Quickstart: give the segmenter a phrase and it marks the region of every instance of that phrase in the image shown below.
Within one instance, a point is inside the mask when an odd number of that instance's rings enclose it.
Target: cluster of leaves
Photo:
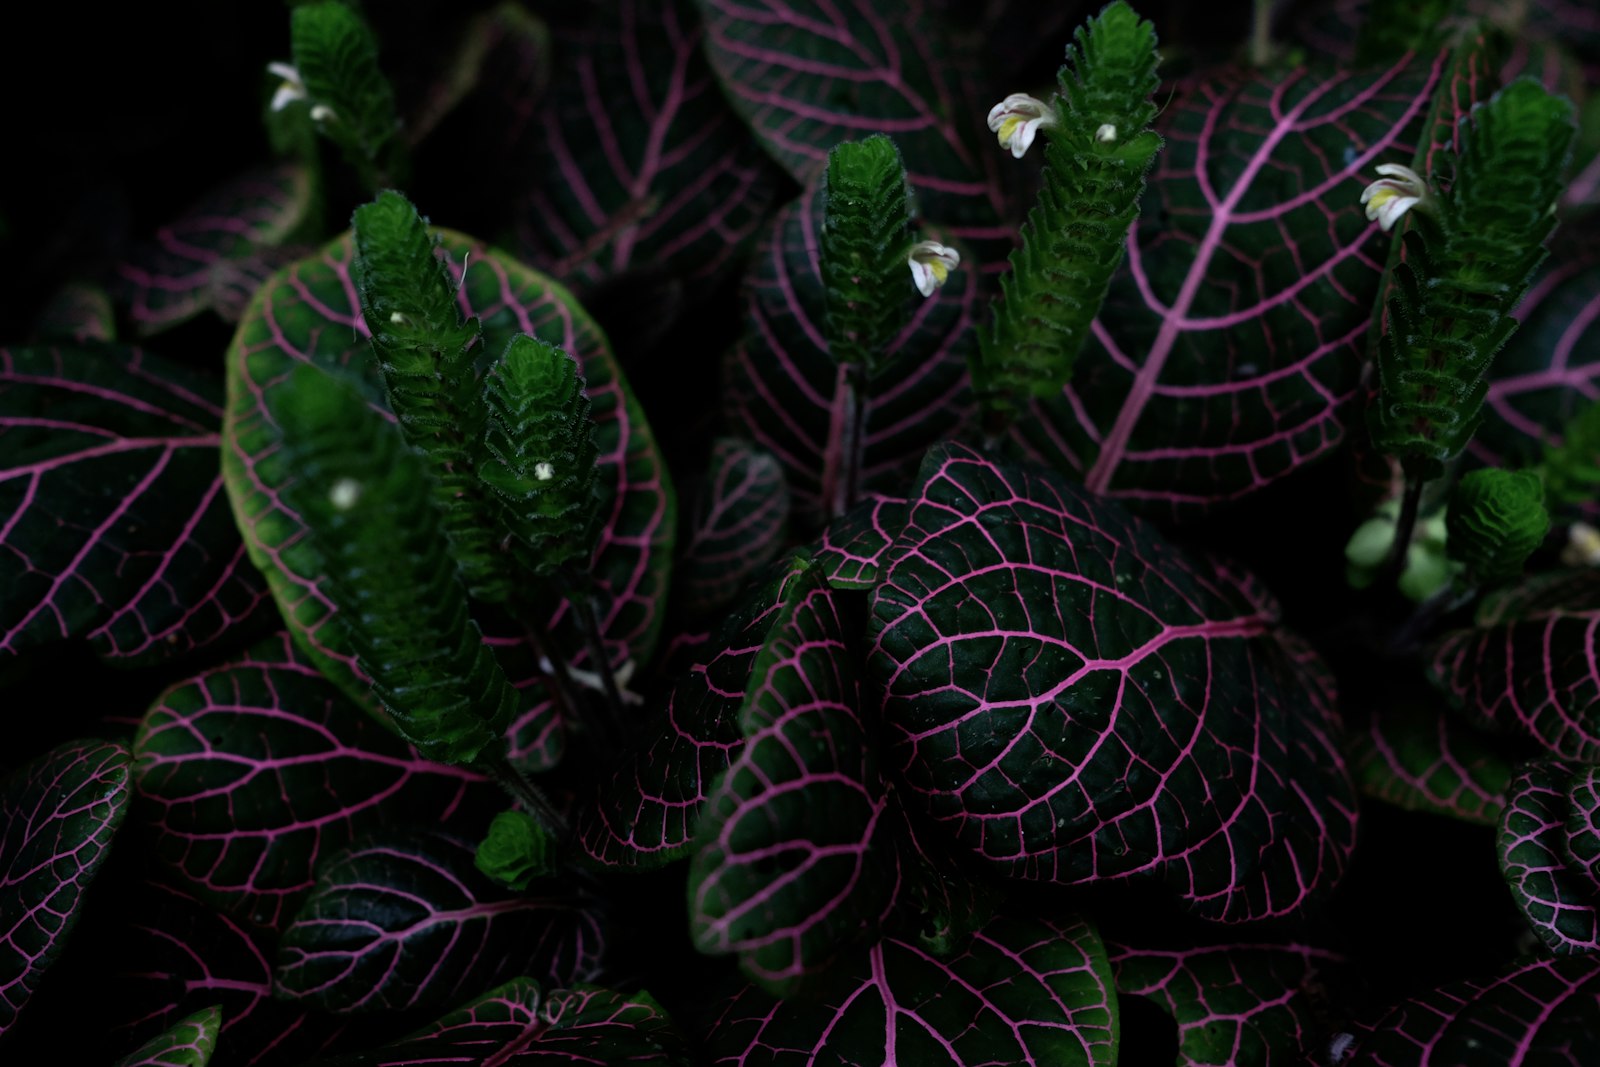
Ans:
[[[398,8],[314,0],[285,11],[270,77],[251,74],[265,132],[255,168],[229,178],[196,154],[195,208],[116,257],[66,273],[0,357],[0,678],[13,713],[0,798],[0,1059],[268,1067],[380,1064],[1471,1064],[1600,1062],[1600,397],[1600,19],[1561,0],[1490,12],[1433,0],[1392,19],[1345,0],[1236,28],[1249,49],[1122,0],[1047,19],[1030,3],[633,0]],[[1404,162],[1422,183],[1390,234],[1362,209],[1376,167]]]

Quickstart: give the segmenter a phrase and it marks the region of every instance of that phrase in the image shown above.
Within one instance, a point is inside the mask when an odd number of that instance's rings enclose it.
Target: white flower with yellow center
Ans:
[[[1369,221],[1377,221],[1382,231],[1388,232],[1403,215],[1427,197],[1428,191],[1426,181],[1409,167],[1396,164],[1385,164],[1377,167],[1377,172],[1385,177],[1367,186],[1361,197]]]
[[[1000,146],[1009,148],[1015,158],[1021,158],[1033,142],[1040,128],[1057,125],[1057,116],[1049,105],[1027,94],[1016,93],[1010,95],[990,110],[987,121],[988,128],[997,134]]]
[[[270,107],[273,112],[280,111],[291,104],[308,98],[306,88],[294,66],[283,62],[272,62],[267,65],[268,72],[282,79],[272,98]]]
[[[930,296],[947,281],[950,272],[960,265],[960,255],[956,250],[935,241],[927,240],[914,244],[909,251],[907,261],[917,288],[924,297]]]

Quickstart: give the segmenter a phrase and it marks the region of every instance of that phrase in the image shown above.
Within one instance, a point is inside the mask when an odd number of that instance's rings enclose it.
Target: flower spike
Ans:
[[[909,251],[907,261],[919,292],[925,297],[931,296],[947,279],[950,272],[960,265],[960,254],[954,249],[935,241],[925,240],[913,245]]]
[[[1381,230],[1387,233],[1401,217],[1413,207],[1427,199],[1428,191],[1426,181],[1409,167],[1397,164],[1383,164],[1376,168],[1378,174],[1386,176],[1366,187],[1361,197],[1361,203],[1365,205],[1367,218],[1378,222]]]
[[[1049,105],[1027,94],[1013,93],[992,108],[987,119],[988,128],[997,134],[1000,146],[1009,148],[1014,158],[1021,158],[1033,142],[1039,129],[1058,125],[1057,115]]]

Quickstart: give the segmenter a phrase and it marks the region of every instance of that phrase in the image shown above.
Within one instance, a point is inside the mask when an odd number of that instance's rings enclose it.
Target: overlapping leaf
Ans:
[[[253,560],[265,573],[291,630],[322,672],[355,697],[364,695],[343,625],[318,583],[317,564],[304,542],[300,523],[280,502],[281,487],[291,476],[275,447],[281,436],[267,409],[263,393],[301,362],[310,362],[356,388],[381,408],[383,393],[365,338],[367,334],[351,279],[352,248],[348,234],[276,276],[260,290],[229,351],[230,395],[224,429],[223,468],[234,510]],[[675,534],[675,503],[669,478],[649,427],[596,325],[559,284],[458,234],[440,231],[454,276],[460,277],[462,313],[481,319],[484,353],[498,354],[515,333],[529,332],[573,354],[582,363],[597,429],[602,491],[601,534],[593,568],[603,597],[601,625],[613,663],[647,660],[659,632],[660,610]],[[513,758],[532,770],[549,761],[556,716],[540,685],[510,731]],[[554,610],[552,627],[571,629],[565,602]],[[569,634],[572,664],[583,667],[587,654]],[[507,666],[518,687],[533,686],[536,680]],[[486,633],[497,632],[492,620],[482,619]]]
[[[814,562],[826,572],[830,586],[843,589],[867,589],[878,582],[885,554],[904,525],[906,510],[906,500],[874,492],[850,512],[833,521],[823,533],[814,550]]]
[[[1485,419],[1468,449],[1472,456],[1490,466],[1526,466],[1540,461],[1545,443],[1557,443],[1564,427],[1586,404],[1600,399],[1600,256],[1592,249],[1553,259],[1516,310],[1520,325],[1503,350],[1495,356],[1485,408]]]
[[[221,1008],[214,1005],[201,1010],[177,1023],[116,1063],[113,1067],[207,1067],[215,1048],[221,1027]]]
[[[1141,996],[1150,999],[1176,1020],[1179,1049],[1178,1067],[1258,1067],[1291,1062],[1322,1030],[1318,1006],[1308,992],[1326,966],[1335,959],[1328,952],[1301,945],[1241,944],[1170,950],[1107,946],[1119,996]]]
[[[1600,951],[1600,883],[1566,855],[1568,821],[1574,802],[1568,791],[1573,769],[1554,761],[1525,765],[1508,786],[1506,807],[1500,822],[1497,840],[1500,866],[1520,909],[1550,953],[1560,956]]]
[[[740,718],[746,742],[712,792],[696,834],[696,852],[688,873],[691,933],[702,952],[737,955],[744,974],[774,995],[789,996],[812,983],[843,949],[875,935],[895,901],[900,881],[894,835],[896,827],[860,711],[858,670],[836,599],[819,568],[810,565],[791,583],[778,617],[755,664]]]
[[[187,892],[154,882],[135,886],[121,901],[130,936],[119,938],[105,982],[105,1005],[100,1014],[112,1032],[130,1043],[155,1037],[207,1005],[221,1005],[221,1022],[217,1062],[250,1067],[298,1067],[335,1040],[345,1025],[323,1014],[273,1000],[270,960],[264,943],[246,925],[212,909]]]
[[[167,690],[146,714],[134,746],[136,786],[156,831],[155,850],[196,894],[252,924],[280,929],[313,884],[316,864],[362,833],[388,823],[450,817],[479,777],[461,768],[428,761],[354,705],[319,675],[307,656],[282,633],[263,642],[232,663],[206,671]]]
[[[674,577],[687,611],[701,615],[731,603],[749,580],[779,552],[787,535],[790,495],[780,466],[770,454],[733,439],[724,438],[714,441],[707,480],[696,505],[692,532]]]
[[[783,208],[758,246],[745,289],[745,317],[741,341],[728,353],[724,363],[724,415],[736,432],[777,457],[793,494],[797,519],[814,524],[844,473],[844,447],[851,416],[842,385],[846,370],[829,356],[823,325],[824,297],[816,237],[822,215],[815,192]],[[859,402],[864,406],[861,485],[897,492],[921,455],[934,442],[957,435],[970,416],[972,405],[966,368],[967,352],[975,345],[974,318],[979,290],[971,271],[957,269],[937,295],[919,304],[909,324],[885,351],[878,375],[868,379]],[[907,270],[908,293],[914,293]]]
[[[1254,581],[1218,561],[1203,563],[1164,542],[1152,526],[1054,476],[998,466],[959,445],[930,451],[882,582],[872,593],[873,680],[883,686],[894,754],[916,803],[967,852],[1012,877],[1072,883],[1147,877],[1162,878],[1192,911],[1228,922],[1290,913],[1337,882],[1354,843],[1355,795],[1334,741],[1337,724],[1325,672],[1309,649],[1277,628],[1273,607]]]
[[[215,640],[266,602],[264,585],[250,567],[228,510],[216,461],[222,405],[211,381],[136,349],[115,345],[0,349],[0,590],[0,661],[13,660],[39,644],[69,638],[84,638],[107,659],[136,663],[185,653]]]
[[[87,740],[67,743],[22,766],[7,777],[0,792],[0,1037],[9,1029],[38,986],[45,971],[59,955],[80,914],[87,889],[106,858],[112,838],[125,815],[129,793],[128,751],[118,743]]]
[[[157,334],[221,303],[238,311],[240,304],[227,293],[254,270],[250,262],[286,240],[304,226],[313,207],[313,183],[309,172],[302,164],[286,163],[241,175],[218,187],[177,219],[158,230],[153,241],[117,266],[115,295],[126,307],[139,336]]]
[[[588,857],[601,866],[652,869],[686,855],[703,805],[712,788],[745,743],[738,719],[753,666],[776,616],[789,571],[785,569],[755,591],[721,625],[671,688],[664,713],[640,743],[623,756],[613,773],[601,777],[588,801],[578,809],[577,836]]]
[[[1467,980],[1446,985],[1395,1006],[1357,1045],[1353,1057],[1346,1059],[1341,1067],[1453,1067],[1470,1064],[1545,1064],[1577,1067],[1600,1060],[1600,1031],[1592,1024],[1600,1009],[1600,957],[1524,961],[1489,980]]]
[[[1362,793],[1409,810],[1429,811],[1485,825],[1497,825],[1505,803],[1505,790],[1512,777],[1512,761],[1487,738],[1442,710],[1423,703],[1396,703],[1375,713],[1366,731],[1352,740],[1352,775]]]
[[[980,262],[1001,262],[1013,237],[1000,221],[1006,213],[995,169],[999,156],[981,122],[992,101],[974,99],[947,42],[941,19],[920,0],[884,5],[865,0],[754,0],[696,0],[707,26],[706,51],[729,99],[765,147],[800,183],[817,178],[833,145],[879,132],[890,135],[900,150],[923,215],[951,228],[951,232],[980,252]]]
[[[919,1067],[975,1067],[1004,1064],[1020,1067],[1109,1067],[1116,1062],[1118,1035],[1117,1001],[1104,948],[1093,928],[1080,920],[1057,926],[1030,919],[1003,918],[990,922],[949,958],[940,959],[922,946],[891,938],[864,952],[851,967],[830,976],[815,998],[778,1001],[751,985],[738,994],[719,1016],[708,1041],[713,1064],[741,1067],[802,1067],[816,1062],[854,1065],[915,1064]]]
[[[1409,58],[1389,69],[1374,71],[1299,69],[1286,75],[1233,73],[1200,82],[1167,108],[1157,128],[1167,141],[1128,243],[1127,263],[1117,276],[1072,380],[1061,396],[1034,404],[1034,418],[1020,419],[1012,435],[1027,456],[1082,477],[1090,489],[1159,515],[1179,515],[1253,492],[1335,448],[1343,438],[1342,410],[1357,390],[1365,337],[1387,249],[1358,202],[1375,165],[1408,159],[1419,124],[1441,74],[1442,58]]]
[[[1557,756],[1583,761],[1600,760],[1600,668],[1595,655],[1596,630],[1600,627],[1600,570],[1543,573],[1485,599],[1478,608],[1475,627],[1449,633],[1428,651],[1429,677],[1450,699],[1486,727],[1525,734]]]
[[[571,891],[552,883],[534,885],[514,896],[485,878],[473,865],[474,844],[442,831],[383,830],[332,856],[319,868],[317,885],[279,941],[275,995],[336,1013],[441,1008],[519,974],[561,985],[593,976],[601,950],[599,921]]]
[[[314,1067],[412,1067],[417,1064],[446,1062],[471,1067],[589,1067],[593,1065],[649,1064],[658,1067],[689,1067],[693,1061],[672,1021],[648,992],[625,994],[586,984],[546,992],[532,979],[518,977],[453,1011],[401,1041],[384,1048],[354,1056],[318,1062]]]
[[[1596,887],[1600,887],[1600,765],[1590,765],[1574,774],[1567,784],[1567,793],[1570,803],[1565,826],[1565,857],[1574,868],[1586,875]]]
[[[530,259],[573,284],[590,284],[641,266],[695,283],[711,277],[745,249],[767,212],[776,188],[770,162],[722,97],[701,48],[703,31],[691,0],[606,0],[592,5],[590,18],[583,30],[559,42],[564,67],[535,119],[539,162],[517,208],[517,234]]]

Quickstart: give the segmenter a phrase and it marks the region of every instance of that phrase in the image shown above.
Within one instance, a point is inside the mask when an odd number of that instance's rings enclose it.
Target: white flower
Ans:
[[[924,297],[931,296],[947,279],[950,272],[960,265],[960,256],[957,251],[938,242],[924,240],[912,246],[907,259],[916,287]]]
[[[1114,142],[1117,138],[1118,133],[1116,125],[1107,123],[1099,126],[1096,130],[1094,135],[1097,142],[1102,143],[1107,143]]]
[[[1388,232],[1401,217],[1414,206],[1426,199],[1428,192],[1425,180],[1409,167],[1396,164],[1386,164],[1376,167],[1377,172],[1385,177],[1369,185],[1361,195],[1361,203],[1365,205],[1367,219],[1378,221],[1381,231]]]
[[[552,464],[548,462],[542,461],[535,464],[534,471],[534,475],[537,480],[544,481],[548,481],[554,478],[555,470]]]
[[[337,120],[337,116],[333,109],[328,105],[319,103],[313,106],[310,111],[310,118],[315,122],[320,123],[324,123]]]
[[[273,112],[282,110],[290,104],[307,98],[307,91],[296,68],[285,62],[272,62],[267,65],[268,72],[283,79],[273,96],[270,107]]]
[[[1600,566],[1600,531],[1593,526],[1583,522],[1574,522],[1568,530],[1568,543],[1563,549],[1561,555],[1562,562],[1570,566]]]
[[[987,119],[988,128],[997,134],[1000,146],[1009,148],[1015,158],[1021,158],[1033,142],[1039,128],[1057,125],[1057,116],[1049,105],[1026,94],[1014,93],[992,108]]]

